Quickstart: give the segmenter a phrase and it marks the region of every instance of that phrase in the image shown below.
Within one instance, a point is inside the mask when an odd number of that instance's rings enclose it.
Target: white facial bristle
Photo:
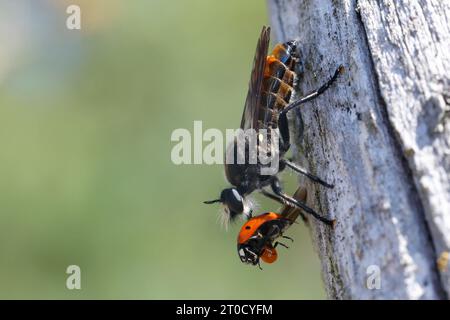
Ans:
[[[220,224],[225,230],[226,231],[228,231],[228,227],[230,223],[230,214],[228,209],[227,206],[223,205],[222,205],[220,209],[218,217],[218,221]]]

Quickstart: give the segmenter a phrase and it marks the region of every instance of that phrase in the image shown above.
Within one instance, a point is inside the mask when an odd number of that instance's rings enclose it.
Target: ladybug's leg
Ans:
[[[280,116],[281,118],[281,115],[288,112],[292,109],[297,107],[298,106],[314,99],[321,95],[324,92],[336,81],[340,73],[344,72],[344,68],[341,64],[336,70],[333,76],[324,84],[318,89],[309,93],[306,96],[299,99],[290,104],[281,111]]]
[[[284,236],[281,236],[282,238],[290,240],[293,242],[295,241],[290,237],[286,236],[282,235]]]
[[[309,178],[311,180],[324,186],[328,188],[334,188],[334,185],[328,183],[324,181],[318,177],[308,172],[296,164],[290,161],[283,159],[281,159],[280,162],[289,167],[298,173],[302,174]]]
[[[302,209],[307,213],[312,215],[315,218],[328,225],[333,226],[334,226],[335,222],[335,219],[331,220],[321,216],[311,208],[310,208],[305,204],[304,203],[293,198],[283,192],[281,185],[278,179],[279,178],[273,177],[271,182],[271,186],[274,193],[285,201],[298,207]]]
[[[275,248],[279,245],[280,245],[288,249],[289,247],[286,245],[282,243],[277,241],[276,243],[275,241],[273,248]]]

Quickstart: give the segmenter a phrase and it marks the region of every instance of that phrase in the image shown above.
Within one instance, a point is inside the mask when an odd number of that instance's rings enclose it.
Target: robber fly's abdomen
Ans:
[[[278,113],[289,103],[294,90],[293,88],[296,75],[294,70],[298,59],[297,50],[295,41],[290,41],[276,45],[271,55],[267,56],[263,85],[262,99],[261,103],[269,109],[272,110],[272,119],[269,120],[276,126],[278,119]]]

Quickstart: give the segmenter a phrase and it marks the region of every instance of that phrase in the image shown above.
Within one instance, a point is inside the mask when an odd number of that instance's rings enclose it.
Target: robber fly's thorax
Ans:
[[[233,186],[239,186],[246,185],[246,189],[250,192],[264,185],[269,176],[260,174],[262,165],[258,160],[257,163],[250,161],[256,159],[250,156],[250,148],[256,148],[254,155],[258,156],[272,154],[280,151],[272,145],[272,141],[279,138],[278,132],[272,131],[278,129],[278,121],[279,114],[284,107],[289,104],[294,89],[293,87],[296,75],[294,70],[298,59],[295,41],[291,41],[274,46],[274,50],[266,58],[262,83],[261,98],[258,107],[259,108],[256,132],[256,141],[246,138],[243,140],[245,144],[245,148],[235,139],[233,143],[228,146],[226,154],[225,169],[225,173],[228,180]]]

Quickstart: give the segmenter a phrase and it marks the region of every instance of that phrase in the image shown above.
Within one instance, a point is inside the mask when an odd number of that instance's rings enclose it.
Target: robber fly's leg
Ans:
[[[324,186],[328,188],[334,188],[334,185],[328,183],[324,181],[318,177],[314,175],[309,173],[305,170],[299,166],[294,163],[290,161],[285,159],[281,159],[280,162],[283,162],[283,164],[289,167],[295,171],[306,176],[307,177],[311,180]]]
[[[286,236],[282,235],[284,236],[281,236],[282,238],[290,240],[292,242],[294,242],[293,238]]]
[[[281,198],[287,202],[288,202],[302,209],[307,213],[312,215],[315,218],[328,225],[333,226],[334,226],[335,222],[335,220],[331,220],[323,217],[321,216],[311,208],[310,208],[300,201],[297,200],[291,197],[284,193],[280,184],[279,180],[275,177],[273,178],[272,179],[271,186],[274,193]]]
[[[285,114],[281,114],[278,121],[278,125],[281,137],[280,142],[280,153],[284,153],[288,151],[290,147],[290,136],[288,122],[287,115]]]
[[[261,189],[261,193],[265,196],[280,203],[284,205],[286,202],[284,199],[267,191],[263,189]],[[307,223],[307,221],[308,221],[303,212],[300,212],[300,215],[303,221],[303,222]]]
[[[261,189],[261,193],[265,196],[273,200],[278,202],[283,205],[285,204],[285,202],[282,198],[271,193],[263,189]]]
[[[280,116],[285,113],[289,112],[291,109],[295,108],[300,105],[312,100],[316,98],[328,89],[337,79],[340,73],[344,72],[344,68],[341,64],[336,70],[333,76],[324,84],[318,89],[309,93],[306,96],[299,99],[290,104],[281,111]]]
[[[296,121],[296,125],[298,132],[298,136],[297,134],[298,141],[302,141],[303,140],[304,132],[304,126],[303,117],[301,112],[302,112],[300,108],[298,108],[294,111],[296,111],[296,118],[295,116]]]
[[[282,243],[277,241],[276,243],[275,241],[273,248],[275,248],[279,245],[284,247],[288,249],[289,247],[286,245]]]
[[[296,45],[296,49],[292,54],[292,56],[295,62],[294,67],[295,65],[294,70],[297,76],[296,83],[293,84],[298,85],[298,77],[299,79],[302,75],[303,76],[305,69],[302,57],[304,57],[304,55],[299,44],[299,42],[297,42]]]

